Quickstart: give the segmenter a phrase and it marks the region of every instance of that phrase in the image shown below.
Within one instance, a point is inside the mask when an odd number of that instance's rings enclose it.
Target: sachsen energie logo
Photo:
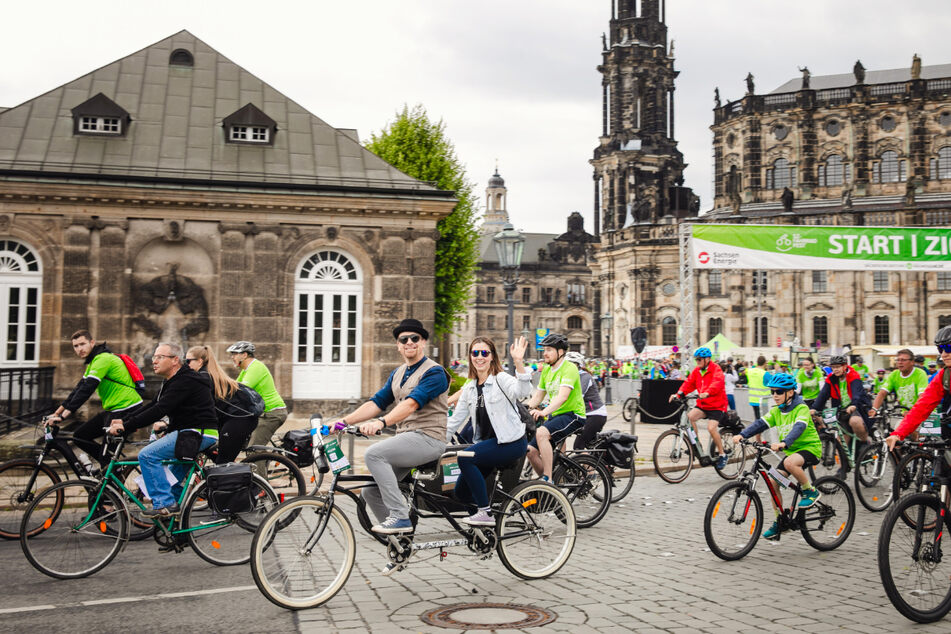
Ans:
[[[701,264],[705,264],[709,262],[710,258],[709,254],[708,253],[704,251],[705,252],[700,252],[698,255],[698,260]]]

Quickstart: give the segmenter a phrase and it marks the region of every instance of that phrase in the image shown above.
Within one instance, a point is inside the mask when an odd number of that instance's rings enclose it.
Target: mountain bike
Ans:
[[[371,475],[343,475],[350,465],[340,448],[317,434],[314,449],[319,468],[334,470],[329,489],[323,494],[295,498],[273,509],[258,527],[251,548],[251,569],[256,585],[268,600],[282,607],[295,610],[319,606],[335,596],[346,583],[354,566],[356,547],[354,528],[336,502],[340,495],[354,501],[360,526],[386,548],[389,563],[383,573],[388,574],[405,568],[427,550],[444,561],[450,548],[465,548],[471,555],[486,560],[496,552],[504,567],[522,579],[540,579],[550,577],[566,563],[573,549],[576,530],[574,513],[563,493],[551,484],[535,480],[516,484],[511,489],[502,482],[517,481],[520,461],[491,475],[490,499],[496,526],[468,526],[458,522],[472,510],[447,494],[425,486],[443,473],[440,463],[467,454],[462,448],[445,452],[440,459],[418,468],[400,484],[409,502],[414,532],[397,535],[373,534],[365,503],[357,489],[377,486]],[[416,531],[420,519],[438,518],[449,524],[449,531],[421,536]],[[342,432],[361,436],[356,427],[347,427]]]
[[[881,579],[888,598],[900,613],[911,620],[923,623],[938,621],[951,612],[951,559],[945,555],[944,549],[949,547],[947,519],[951,511],[951,495],[949,489],[951,473],[946,461],[951,455],[951,442],[938,439],[929,439],[923,443],[933,460],[933,471],[927,478],[930,491],[915,493],[898,500],[886,516],[881,526],[878,543],[878,563]]]
[[[753,450],[755,457],[753,464],[738,481],[725,484],[714,494],[707,506],[704,517],[704,533],[707,544],[713,553],[722,559],[730,561],[742,558],[752,550],[760,536],[763,524],[764,511],[760,495],[755,489],[758,479],[763,479],[776,507],[783,509],[777,517],[780,533],[798,530],[809,545],[821,551],[836,549],[845,542],[853,527],[855,516],[855,504],[851,491],[842,480],[829,476],[816,478],[812,466],[807,471],[821,497],[809,508],[799,509],[797,505],[801,495],[800,485],[792,478],[788,479],[766,463],[764,456],[768,453],[774,455],[768,444],[742,440],[740,442]],[[792,485],[793,496],[788,508],[784,508],[774,482],[774,478],[784,486]]]
[[[717,472],[723,479],[734,480],[743,470],[746,460],[744,445],[735,442],[734,434],[738,434],[739,428],[725,426],[727,421],[721,421],[719,430],[724,449],[730,455],[727,464],[722,470],[716,467],[716,461],[719,456],[715,443],[711,437],[707,450],[703,448],[687,416],[690,407],[687,400],[681,400],[678,409],[671,417],[679,414],[679,421],[670,429],[660,434],[654,444],[652,456],[655,471],[665,482],[676,484],[684,481],[689,475],[694,466],[694,461],[698,460],[701,467],[713,465]]]
[[[39,493],[26,510],[21,523],[20,542],[26,558],[40,572],[58,579],[82,578],[98,572],[115,558],[128,541],[130,516],[128,500],[135,510],[143,511],[147,508],[141,499],[117,475],[123,467],[138,467],[138,461],[120,459],[126,438],[107,436],[107,441],[112,448],[110,461],[100,481],[86,478],[61,482]],[[264,514],[277,504],[278,497],[263,479],[254,475],[249,493],[252,502],[250,510],[236,513],[219,513],[207,503],[207,482],[200,478],[204,473],[204,456],[196,460],[166,460],[163,465],[184,465],[188,467],[178,502],[182,509],[181,515],[150,520],[154,527],[153,536],[163,550],[182,552],[187,543],[202,559],[217,565],[240,565],[248,562],[250,545],[253,533]]]

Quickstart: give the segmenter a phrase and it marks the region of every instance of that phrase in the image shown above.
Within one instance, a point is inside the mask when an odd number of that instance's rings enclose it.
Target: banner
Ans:
[[[850,270],[884,270],[951,271],[951,229],[939,228],[816,226],[717,224],[694,224],[692,228],[691,248],[694,268],[704,269]]]
[[[550,329],[535,328],[535,344],[536,350],[542,349],[541,341],[550,333]]]

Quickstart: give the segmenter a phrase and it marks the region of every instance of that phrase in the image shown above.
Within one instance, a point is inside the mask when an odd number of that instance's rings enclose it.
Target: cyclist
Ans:
[[[869,405],[868,396],[861,378],[855,370],[849,366],[847,358],[841,355],[835,355],[830,358],[831,373],[827,376],[813,407],[809,409],[813,414],[823,409],[827,401],[831,400],[832,406],[836,408],[844,408],[849,415],[849,426],[862,443],[867,442],[871,428],[868,416]]]
[[[859,374],[863,381],[868,380],[872,378],[870,374],[870,368],[865,364],[862,356],[856,356],[854,362],[852,366]]]
[[[811,408],[820,391],[820,384],[824,376],[823,372],[817,368],[814,360],[810,357],[804,357],[801,362],[802,366],[798,371],[795,378],[801,389],[801,393],[806,405]]]
[[[811,483],[805,470],[809,467],[819,463],[822,451],[821,441],[809,410],[801,395],[797,394],[797,382],[791,375],[781,373],[768,377],[767,382],[775,405],[766,414],[741,431],[740,436],[747,439],[772,427],[776,427],[779,440],[770,446],[773,451],[783,450],[786,456],[775,468],[784,474],[792,475],[800,484],[803,493],[797,507],[802,509],[811,507],[822,496]],[[764,539],[779,539],[778,520],[774,522],[763,534]],[[781,511],[773,500],[774,509],[777,518]],[[776,490],[782,500],[781,488],[777,485]]]
[[[712,353],[708,347],[699,347],[692,353],[697,365],[675,394],[669,397],[670,402],[678,398],[682,399],[686,393],[697,391],[698,399],[695,406],[688,414],[688,419],[698,434],[697,422],[702,419],[707,419],[707,429],[713,440],[719,454],[716,465],[717,470],[727,466],[728,458],[732,451],[725,451],[718,429],[719,425],[724,419],[728,404],[726,396],[724,374],[718,364],[712,362]]]
[[[937,366],[936,362],[929,362],[928,365],[927,374],[929,382],[938,374]]]
[[[757,359],[755,367],[746,370],[746,374],[749,402],[753,410],[753,415],[754,421],[760,417],[760,407],[762,400],[770,394],[769,389],[765,387],[764,380],[767,373],[766,368],[767,359],[761,354]]]
[[[871,417],[876,417],[889,392],[895,392],[899,405],[907,410],[911,408],[928,386],[928,375],[921,369],[914,366],[914,353],[907,348],[897,351],[895,359],[896,369],[889,374],[881,386],[869,411]]]
[[[445,370],[437,363],[426,356],[429,334],[420,321],[411,318],[404,320],[392,330],[403,364],[391,372],[384,386],[370,399],[340,421],[345,425],[358,424],[361,433],[371,436],[389,427],[394,428],[397,435],[372,445],[365,453],[364,460],[378,487],[365,487],[362,495],[379,522],[371,528],[375,533],[392,534],[412,532],[413,528],[406,501],[399,489],[399,481],[414,468],[437,459],[444,452],[446,444],[449,379]],[[396,405],[383,415],[392,404]]]
[[[249,441],[249,445],[266,445],[277,430],[287,420],[287,410],[284,402],[275,387],[273,378],[266,365],[255,357],[255,346],[250,341],[239,341],[227,348],[235,366],[240,369],[237,382],[246,385],[260,394],[264,401],[265,411],[259,418],[257,426],[252,433]]]
[[[515,401],[529,396],[532,390],[531,375],[523,365],[523,358],[529,342],[520,336],[510,348],[515,371],[514,377],[502,372],[494,342],[489,338],[476,336],[469,346],[469,379],[460,391],[461,395],[453,414],[448,421],[447,440],[468,419],[474,422],[474,444],[467,449],[475,453],[473,457],[458,457],[460,475],[455,488],[456,498],[462,501],[475,501],[477,512],[462,522],[479,526],[495,526],[495,520],[490,513],[490,505],[485,479],[492,469],[512,462],[525,455],[527,444],[524,425],[515,406]]]
[[[941,428],[942,438],[951,439],[951,425],[948,420],[951,415],[951,370],[951,326],[945,326],[938,331],[935,337],[935,343],[944,365],[936,380],[931,381],[912,408],[905,416],[897,428],[886,440],[890,449],[894,449],[896,443],[914,432],[918,427],[937,407],[941,406],[942,412]]]
[[[142,408],[143,400],[135,389],[134,383],[124,362],[109,350],[106,343],[97,344],[88,330],[79,330],[71,335],[71,343],[75,354],[84,360],[86,367],[82,378],[67,398],[54,412],[47,421],[54,424],[68,417],[82,406],[94,391],[98,393],[104,412],[90,419],[73,430],[73,442],[88,454],[96,457],[102,467],[107,466],[109,459],[96,439],[103,436],[103,428],[108,426],[112,419],[127,417]]]
[[[873,383],[873,391],[877,394],[881,389],[886,380],[886,370],[883,368],[879,368],[876,372],[876,376]]]
[[[543,358],[546,364],[542,371],[538,386],[528,404],[531,415],[537,420],[548,420],[536,429],[535,438],[528,444],[528,458],[536,473],[547,481],[552,477],[553,447],[584,424],[585,408],[578,369],[575,364],[565,361],[568,345],[567,338],[562,334],[550,333],[540,342],[543,347]],[[548,405],[543,409],[536,409],[547,395]]]
[[[576,450],[587,448],[604,426],[606,422],[607,409],[600,395],[597,383],[594,379],[584,368],[584,356],[578,352],[570,351],[565,356],[565,360],[578,366],[580,387],[583,397],[586,412],[584,426],[581,432],[575,439],[573,447]]]

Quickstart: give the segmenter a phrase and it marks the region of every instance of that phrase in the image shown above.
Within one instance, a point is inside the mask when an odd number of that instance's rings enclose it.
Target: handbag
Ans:
[[[536,430],[536,421],[529,412],[528,408],[520,401],[513,402],[505,393],[501,386],[497,384],[500,391],[506,399],[513,407],[526,428],[526,432],[529,436],[533,436]]]
[[[204,430],[200,431],[192,429],[179,430],[176,438],[175,449],[175,460],[195,460],[199,452],[202,440]]]

